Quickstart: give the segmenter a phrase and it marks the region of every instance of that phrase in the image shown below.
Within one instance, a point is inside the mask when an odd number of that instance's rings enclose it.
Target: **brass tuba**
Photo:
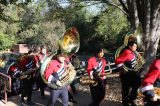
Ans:
[[[134,33],[128,34],[125,36],[124,44],[122,46],[118,48],[115,54],[115,58],[117,58],[119,56],[123,49],[125,49],[125,48],[127,45],[129,41],[136,41],[138,46],[142,46],[142,27],[140,24],[137,29]],[[128,68],[127,66],[123,65],[124,70],[126,71],[130,70],[139,71],[142,67],[144,65],[145,61],[141,54],[139,52],[135,51],[136,57],[136,62],[134,67],[133,68],[133,69]]]
[[[58,44],[59,44],[61,52],[61,53],[66,54],[66,55],[74,52],[75,53],[79,50],[80,46],[80,39],[79,34],[76,28],[74,27],[72,27],[68,29],[64,34],[63,38],[59,40]],[[57,86],[56,84],[52,83],[48,83],[44,76],[44,74],[45,70],[52,59],[53,58],[57,55],[57,52],[55,52],[53,53],[47,57],[45,59],[41,66],[40,72],[43,80],[48,86],[54,89],[60,89],[67,85],[69,85],[73,80],[76,75],[76,72],[73,66],[71,66],[68,68],[66,70],[63,76],[64,76],[60,81],[62,84],[62,86]]]
[[[62,53],[67,53],[65,54],[74,53],[78,52],[78,51],[80,47],[80,39],[79,34],[76,28],[75,27],[71,27],[73,28],[68,29],[65,33],[62,39],[58,42]]]

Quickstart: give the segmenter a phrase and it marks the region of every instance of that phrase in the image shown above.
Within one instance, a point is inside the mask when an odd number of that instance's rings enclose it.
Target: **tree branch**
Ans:
[[[125,4],[122,0],[119,0],[119,1],[122,6],[124,11],[128,14],[129,12]]]
[[[118,8],[119,10],[122,11],[124,14],[128,16],[128,11],[127,8],[123,9],[119,6],[118,5],[112,2],[110,2],[106,0],[103,0],[101,1],[101,0],[90,0],[89,2],[88,0],[81,1],[81,2],[90,3],[91,3],[85,6],[82,6],[82,7],[87,7],[88,6],[96,5],[101,3],[104,3],[109,5]],[[64,2],[64,1],[59,3],[70,3],[66,1]],[[74,3],[80,3],[80,2],[74,2]],[[122,1],[123,2],[123,1]],[[123,4],[124,4],[124,3]]]
[[[143,24],[142,25],[143,27],[144,17],[143,11],[142,8],[143,10],[143,5],[144,5],[142,1],[143,0],[136,0],[136,2],[138,14],[139,21]]]
[[[107,1],[106,2],[107,4],[113,6],[117,8],[121,11],[126,15],[128,16],[129,15],[128,12],[123,9],[119,6],[111,2]]]

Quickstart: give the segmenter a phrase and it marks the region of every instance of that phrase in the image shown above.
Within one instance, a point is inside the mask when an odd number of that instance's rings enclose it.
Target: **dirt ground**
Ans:
[[[108,86],[106,88],[106,94],[105,98],[101,104],[99,105],[102,106],[122,106],[121,103],[121,87],[120,80],[118,76],[118,74],[112,74],[107,76]],[[78,94],[74,96],[76,97],[75,98],[77,102],[77,104],[75,104],[69,103],[70,106],[89,106],[87,105],[91,103],[91,97],[89,91],[89,86],[79,86]],[[40,95],[40,91],[34,91],[33,94],[33,101],[36,103],[35,106],[47,106],[47,103],[49,99],[50,95],[48,89],[46,89],[46,93],[45,91],[46,96],[45,98],[41,98]],[[21,105],[20,100],[20,96],[16,96],[8,98],[8,100],[7,104],[5,104],[2,102],[0,102],[0,106],[28,106],[24,103],[25,104]],[[57,102],[55,106],[61,106],[60,100],[59,102]]]

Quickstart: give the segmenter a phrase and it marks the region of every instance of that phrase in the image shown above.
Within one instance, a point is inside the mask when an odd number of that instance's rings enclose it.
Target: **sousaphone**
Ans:
[[[127,45],[129,41],[136,41],[138,46],[140,46],[138,47],[142,46],[142,27],[140,24],[137,29],[134,33],[127,34],[125,37],[124,44],[120,47],[118,48],[115,54],[115,58],[117,58],[120,54],[122,51],[123,50],[124,50]],[[136,57],[136,62],[134,67],[133,68],[133,69],[130,68],[124,65],[123,66],[124,70],[126,71],[130,70],[139,71],[142,67],[144,65],[145,61],[143,57],[139,52],[135,51]]]
[[[63,38],[59,40],[58,44],[59,44],[61,52],[62,53],[67,55],[71,53],[75,53],[79,50],[80,46],[80,39],[79,34],[76,28],[74,27],[72,27],[68,29],[64,34]],[[62,86],[57,86],[56,84],[52,83],[47,83],[49,82],[45,79],[44,74],[45,70],[50,62],[55,55],[56,57],[57,52],[54,52],[44,59],[44,61],[41,66],[40,72],[43,80],[48,86],[54,89],[60,89],[67,85],[69,85],[73,80],[76,74],[76,70],[75,72],[74,67],[72,67],[68,68],[65,72],[65,77],[60,80],[60,81],[62,84]]]

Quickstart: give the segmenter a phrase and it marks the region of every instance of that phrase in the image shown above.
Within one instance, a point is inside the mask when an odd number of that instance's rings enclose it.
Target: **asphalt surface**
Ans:
[[[69,101],[69,106],[88,106],[91,102],[91,97],[89,93],[81,91],[80,90],[76,96],[75,94],[75,98],[77,103],[75,104],[74,104],[70,102]],[[47,105],[50,95],[49,91],[46,88],[45,95],[46,95],[45,98],[41,98],[40,93],[40,91],[33,91],[33,94],[32,99],[35,104],[34,106],[47,106]],[[3,100],[1,101],[0,102],[0,106],[30,106],[25,103],[27,102],[25,102],[22,104],[21,105],[20,99],[20,95],[16,96],[13,96],[8,98],[8,102],[5,104]],[[121,106],[121,103],[113,101],[108,101],[104,100],[100,105],[101,106]],[[60,100],[58,100],[55,106],[62,106],[62,105]]]

